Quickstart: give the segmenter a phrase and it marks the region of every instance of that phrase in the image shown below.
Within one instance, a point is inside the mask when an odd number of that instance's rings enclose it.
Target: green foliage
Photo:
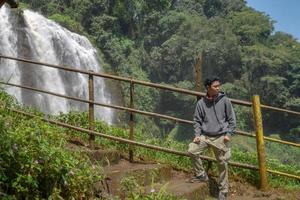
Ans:
[[[177,200],[178,198],[167,193],[166,190],[166,185],[162,186],[160,186],[160,189],[156,191],[155,186],[152,182],[151,188],[152,186],[152,188],[149,194],[146,193],[145,188],[144,188],[138,184],[134,177],[126,177],[121,180],[121,191],[125,194],[126,198],[124,199],[129,200]]]
[[[13,97],[9,95],[5,92],[4,93],[3,88],[0,88],[0,109],[4,111],[9,112],[8,109],[9,108],[13,107],[17,107],[18,105],[17,100]]]
[[[272,99],[272,101],[271,105],[280,105],[280,107],[282,107],[288,99],[287,100],[288,94],[288,90],[285,86],[285,82],[287,81],[285,78],[277,76],[266,76],[262,77],[260,82],[261,82],[260,88],[259,88],[261,91],[264,90],[264,95],[261,95],[262,99],[262,101],[266,102],[267,100],[265,99]]]
[[[270,18],[264,14],[253,10],[247,9],[247,10],[240,12],[234,12],[230,17],[233,30],[240,38],[241,44],[246,45],[251,45],[257,42],[264,42],[270,35],[273,31],[274,28],[273,25],[274,22],[270,20]]]
[[[124,1],[118,0],[111,1],[105,0],[76,0],[72,1],[58,0],[45,1],[29,0],[22,1],[30,7],[43,13],[68,28],[77,32],[88,33],[104,56],[104,62],[110,65],[111,70],[120,75],[158,83],[164,83],[179,86],[189,81],[189,89],[193,89],[195,60],[203,54],[202,77],[214,74],[221,76],[222,82],[227,83],[224,88],[230,97],[241,98],[247,100],[254,94],[259,94],[262,98],[262,103],[287,108],[294,102],[293,107],[298,107],[298,101],[289,102],[300,95],[300,84],[299,80],[300,68],[300,43],[290,35],[280,32],[274,32],[274,21],[267,15],[249,8],[244,0],[183,0],[179,1],[163,0]],[[163,92],[158,93],[150,88],[136,88],[135,102],[136,108],[149,111],[158,111],[162,113],[168,113],[183,118],[190,118],[195,102],[183,100],[175,95],[167,95]],[[297,121],[289,116],[275,116],[279,120],[273,121],[270,112],[264,115],[266,130],[269,135],[275,129],[279,132],[290,132],[298,127]],[[156,135],[164,136],[175,128],[175,124],[165,124],[156,120],[152,120],[153,129],[162,131]],[[239,114],[239,126],[245,130],[251,129],[248,118],[244,119],[240,118],[244,115],[248,117],[249,113],[243,109],[238,109]],[[125,104],[128,105],[128,84],[122,84],[122,90],[125,100]],[[137,121],[143,123],[144,118],[138,116]],[[170,102],[177,102],[171,107]],[[183,107],[177,105],[184,102]],[[289,121],[288,127],[285,122]],[[280,136],[285,137],[286,133]]]
[[[267,162],[267,169],[278,171],[291,174],[298,176],[300,175],[299,167],[300,167],[297,157],[299,157],[299,148],[273,142],[265,141],[265,146]],[[234,161],[258,166],[255,138],[251,138],[240,136],[234,136],[232,142],[232,150],[233,148],[232,156],[232,160]],[[299,181],[289,178],[268,173],[268,179],[270,184],[274,187],[297,188],[299,187]],[[233,168],[232,171],[234,175],[245,177],[247,181],[251,182],[255,184],[259,182],[259,176],[258,172],[251,171],[238,168]]]
[[[33,198],[50,197],[55,198],[88,197],[91,193],[91,186],[93,182],[100,179],[100,176],[95,176],[95,171],[88,166],[88,162],[82,155],[67,151],[64,148],[68,137],[79,137],[87,139],[88,134],[67,130],[46,124],[38,119],[28,119],[8,111],[8,106],[1,106],[0,129],[0,142],[1,150],[0,181],[1,191],[12,197],[18,198],[27,197]],[[267,164],[270,169],[298,175],[300,174],[299,167],[299,162],[297,165],[298,152],[296,148],[283,148],[278,144],[266,143],[268,157]],[[190,158],[171,154],[139,147],[135,147],[134,155],[138,158],[150,160],[155,160],[161,163],[167,163],[178,169],[182,169],[186,171],[191,171],[191,162]],[[232,161],[249,164],[257,166],[257,159],[255,149],[255,142],[252,138],[246,139],[239,136],[233,138]],[[159,139],[148,135],[143,132],[143,126],[135,128],[135,140],[144,143],[181,151],[186,152],[189,141],[181,142],[177,142],[171,136],[165,139]],[[170,199],[174,198],[165,194],[163,190],[151,193],[147,196],[141,188],[137,186],[134,180],[124,180],[124,185],[123,189],[127,191],[128,187],[140,188],[128,194],[130,199],[140,199],[144,198],[153,199]],[[88,117],[87,113],[71,112],[67,114],[61,114],[54,119],[73,125],[88,128]],[[123,129],[108,125],[99,121],[95,121],[95,128],[96,131],[110,135],[124,138],[128,138],[128,130]],[[233,167],[229,169],[232,175],[242,177],[254,184],[258,184],[259,178],[258,173],[255,171]],[[299,183],[291,179],[280,177],[273,175],[269,175],[271,185],[275,187],[282,187],[295,189],[299,188]],[[97,137],[95,142],[100,146],[108,148],[114,148],[124,153],[128,153],[128,145]],[[9,96],[2,92],[1,95],[1,105],[15,105],[15,100]],[[247,148],[240,148],[246,146],[242,143],[248,144]],[[277,159],[274,155],[280,155]],[[293,158],[288,155],[295,155]]]
[[[58,23],[62,26],[74,32],[81,33],[83,33],[83,29],[81,25],[70,17],[70,16],[58,14],[54,14],[50,16],[49,15],[49,20],[50,19]]]
[[[66,143],[66,137],[63,129],[50,125],[36,118],[29,119],[25,117],[15,114],[7,109],[14,108],[14,104],[15,100],[0,92],[0,105],[7,105],[0,108],[0,150],[0,189],[1,195],[18,199],[70,199],[89,198],[92,194],[92,184],[101,179],[101,175],[96,170],[92,169],[88,158],[78,153],[69,151],[65,149]]]
[[[234,107],[235,112],[237,121],[237,130],[252,131],[253,129],[252,123],[253,125],[252,117],[253,119],[252,113],[252,109],[248,107],[237,105],[233,105]],[[222,89],[225,93],[228,96],[232,98],[244,100],[248,101],[251,100],[248,96],[247,89],[242,86],[243,85],[241,81],[236,81],[233,83],[226,83],[222,85]]]
[[[220,75],[226,92],[229,97],[250,100],[252,95],[259,94],[263,104],[292,109],[299,110],[300,82],[300,43],[290,35],[280,32],[274,32],[274,21],[267,15],[249,8],[244,0],[183,0],[179,1],[163,0],[124,1],[120,0],[76,0],[72,1],[60,0],[24,0],[24,3],[63,24],[73,30],[81,30],[81,26],[94,40],[96,45],[103,54],[104,62],[109,63],[113,72],[128,77],[193,89],[195,60],[203,54],[202,77],[214,74]],[[169,92],[161,92],[140,86],[135,88],[135,107],[143,110],[160,112],[187,119],[191,119],[195,103],[194,97],[183,96]],[[147,133],[146,136],[136,136],[143,138],[158,136],[165,138],[184,140],[190,138],[190,130],[164,120],[154,120],[143,117],[137,117],[136,122],[141,133]],[[281,138],[288,139],[295,142],[299,142],[299,119],[291,115],[279,114],[264,110],[264,129],[267,135],[275,133]],[[235,106],[239,128],[246,131],[252,130],[251,111],[246,107]],[[127,131],[114,130],[106,126],[98,125],[99,129],[111,133],[116,132],[126,138]],[[122,90],[126,105],[129,105],[129,84],[122,84]],[[76,114],[68,119],[77,118]]]
[[[30,7],[28,4],[21,2],[19,3],[19,7],[17,8],[22,9],[29,9]]]
[[[299,175],[300,172],[297,160],[298,154],[296,148],[285,148],[277,144],[269,142],[266,145],[268,158],[267,162],[270,169],[292,174]],[[178,156],[171,154],[139,147],[136,147],[134,153],[135,156],[143,159],[154,160],[161,163],[167,163],[178,169],[191,170],[191,163],[190,158]],[[253,138],[248,139],[241,136],[233,137],[232,161],[258,166],[255,146],[255,142]],[[135,140],[144,143],[172,149],[185,152],[187,150],[188,142],[177,142],[171,137],[164,139],[157,139],[144,134],[138,127],[135,131]],[[124,138],[128,138],[128,131],[118,128],[112,126],[108,126],[100,122],[95,123],[96,130],[107,134]],[[234,167],[235,168],[230,168],[232,175],[242,177],[253,184],[257,184],[259,181],[259,176],[257,171],[248,170]],[[270,179],[270,184],[274,187],[299,188],[299,183],[294,180],[273,175],[269,175]],[[128,152],[128,145],[111,141],[101,138],[97,138],[96,141],[99,145],[109,148],[114,148],[126,153]],[[84,115],[76,114],[73,113],[71,118],[75,118],[76,115],[83,117]],[[141,195],[139,190],[133,193],[132,195]],[[73,120],[73,123],[79,125],[81,121]],[[85,116],[83,122],[84,125],[88,115]],[[245,144],[249,144],[247,148]],[[294,157],[288,156],[290,155],[294,155]],[[132,182],[128,187],[133,184]],[[67,121],[71,122],[72,120]]]

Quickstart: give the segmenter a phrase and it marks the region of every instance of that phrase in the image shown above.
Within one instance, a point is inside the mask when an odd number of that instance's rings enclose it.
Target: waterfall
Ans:
[[[23,58],[42,62],[71,67],[82,70],[92,70],[95,72],[103,72],[98,60],[96,48],[95,50],[86,37],[71,32],[52,21],[47,19],[39,14],[28,10],[13,12],[8,7],[4,6],[0,10],[0,54],[15,57]],[[41,89],[65,95],[84,99],[88,99],[88,79],[87,75],[31,64],[4,59],[0,59],[0,77],[1,81],[9,81],[9,83],[14,83]],[[18,88],[5,86],[8,93],[16,97],[18,101],[25,105],[37,107],[44,112],[51,114],[65,113],[72,110],[81,111],[86,111],[88,107],[87,103],[82,103],[50,95]],[[112,97],[106,86],[102,78],[94,76],[94,93],[96,102],[110,104]],[[112,123],[113,117],[113,111],[107,108],[96,106],[95,116],[109,123]]]

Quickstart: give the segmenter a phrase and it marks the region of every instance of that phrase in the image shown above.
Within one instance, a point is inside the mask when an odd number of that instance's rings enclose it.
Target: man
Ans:
[[[189,180],[192,182],[208,181],[208,177],[204,169],[200,156],[208,146],[212,148],[218,162],[219,172],[219,199],[221,200],[226,198],[229,189],[228,174],[228,162],[231,156],[229,143],[232,135],[234,133],[236,125],[236,120],[234,111],[230,101],[223,92],[220,92],[220,79],[217,77],[213,77],[205,80],[204,84],[206,88],[207,92],[206,96],[198,101],[196,107],[194,117],[194,132],[195,136],[192,143],[190,143],[188,152],[190,153],[193,162],[193,166],[196,176]]]

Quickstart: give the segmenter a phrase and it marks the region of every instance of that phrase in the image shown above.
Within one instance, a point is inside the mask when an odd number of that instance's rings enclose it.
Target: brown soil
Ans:
[[[300,200],[300,191],[292,190],[286,190],[279,188],[271,188],[267,191],[263,192],[256,187],[244,181],[240,180],[230,180],[230,192],[227,198],[229,200]],[[210,192],[210,197],[206,198],[209,200],[218,198],[218,186],[216,177],[210,177],[210,180],[207,186]],[[172,180],[177,179],[182,181],[186,180],[191,177],[191,175],[181,171],[173,170],[172,173]],[[124,171],[132,169],[132,165],[125,160],[121,160],[118,165],[118,168],[124,169]],[[149,167],[153,165],[149,163]],[[190,187],[192,186],[187,186]]]
[[[230,180],[230,191],[227,198],[229,200],[300,200],[300,190],[288,190],[280,188],[270,188],[266,191],[260,191],[257,187],[252,185],[249,183],[244,181],[237,178],[236,180]],[[209,200],[217,199],[218,195],[218,185],[217,178],[210,176],[209,184],[208,182],[207,186],[209,189],[210,197],[206,198]],[[68,148],[76,150],[79,148],[84,149],[89,149],[88,144],[80,139],[76,138],[71,139],[73,140],[69,140]],[[192,176],[191,174],[182,171],[176,170],[172,170],[172,180],[176,179],[184,181]],[[119,162],[118,167],[124,171],[132,169],[132,164],[124,160],[129,160],[125,154],[120,156],[124,158]],[[151,166],[156,163],[150,161],[148,162],[140,158],[139,161],[134,161],[137,163]],[[112,180],[105,180],[109,182]]]
[[[258,200],[300,200],[300,191],[292,190],[287,190],[279,188],[270,188],[266,191],[265,192],[258,190],[258,188],[248,183],[239,181],[232,181],[230,185],[230,191],[229,195],[227,199],[232,200],[253,200],[251,199]]]

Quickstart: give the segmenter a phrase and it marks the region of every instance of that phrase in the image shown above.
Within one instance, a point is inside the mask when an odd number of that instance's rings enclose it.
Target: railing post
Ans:
[[[134,116],[133,112],[130,112],[129,128],[130,128],[129,136],[129,140],[134,140]],[[134,83],[132,82],[130,82],[130,108],[134,109],[134,103],[133,99],[134,91]],[[129,147],[129,158],[130,162],[133,162],[133,147],[134,149],[133,145],[130,144]]]
[[[195,67],[195,79],[196,83],[195,88],[196,91],[201,92],[202,86],[201,88],[202,84],[202,79],[201,72],[202,66],[203,56],[201,53],[201,56],[197,58],[196,63],[194,67]],[[197,96],[197,102],[200,98],[200,96]]]
[[[261,112],[260,99],[258,95],[254,95],[252,100],[253,106],[254,120],[255,124],[256,138],[257,152],[259,165],[260,183],[260,189],[264,191],[267,190],[268,186],[267,174],[266,163],[266,159],[263,134],[263,129],[262,116]]]
[[[194,67],[195,69],[195,91],[199,92],[203,89],[202,84],[202,69],[203,57],[203,53],[201,53],[201,55],[196,59],[196,63]],[[206,172],[210,174],[212,170],[213,164],[214,163],[210,160],[209,159],[208,164],[206,170]],[[209,148],[208,153],[209,156],[213,157],[214,155],[213,149],[211,148]],[[196,100],[199,101],[201,97],[197,95]]]
[[[95,102],[94,101],[94,84],[93,75],[91,74],[89,74],[88,88],[89,90],[89,101]],[[89,120],[89,128],[90,130],[94,130],[94,105],[93,103],[89,103],[89,114],[88,112]],[[89,139],[89,144],[92,149],[94,148],[95,135],[90,134]],[[90,70],[88,71],[92,72],[94,71]]]

